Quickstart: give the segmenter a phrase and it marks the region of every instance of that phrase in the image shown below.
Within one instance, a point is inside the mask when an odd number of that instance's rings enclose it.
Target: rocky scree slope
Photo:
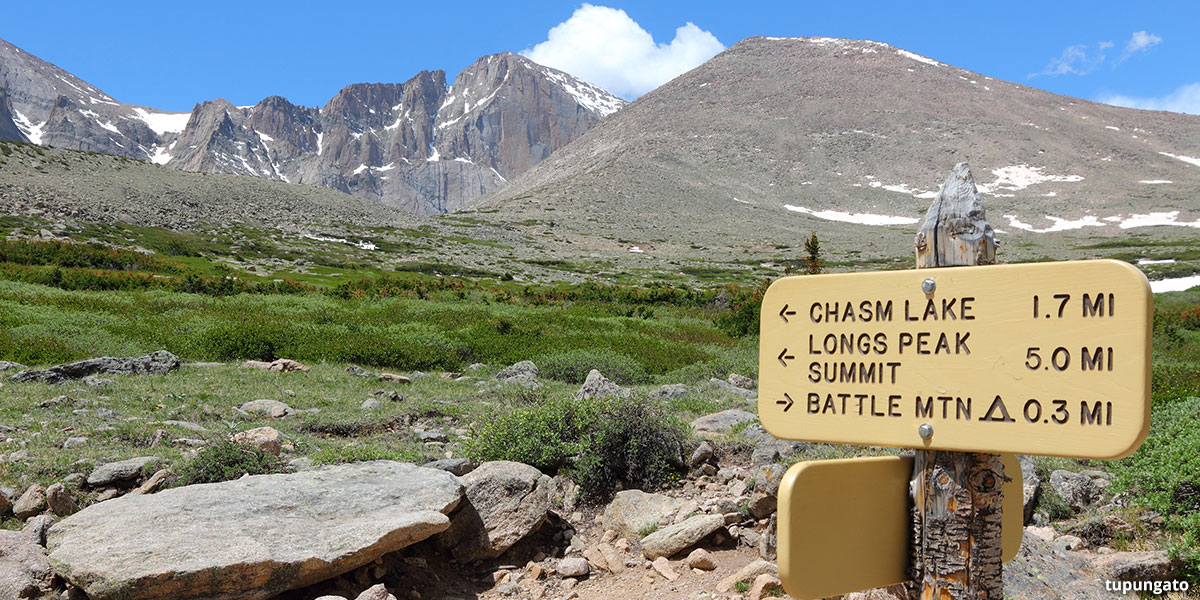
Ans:
[[[971,163],[992,223],[1005,233],[1034,234],[1082,227],[1090,235],[1116,235],[1125,227],[1154,221],[1134,216],[1162,212],[1157,219],[1200,226],[1200,117],[1115,107],[1063,96],[977,74],[882,43],[844,39],[755,37],[742,41],[701,66],[652,91],[474,206],[481,214],[494,211],[510,220],[549,219],[608,237],[687,245],[697,240],[725,239],[730,246],[791,243],[815,228],[834,227],[862,232],[862,225],[914,225],[927,208],[945,174],[959,161]]]
[[[510,53],[486,56],[461,72],[450,86],[443,71],[422,71],[404,83],[353,84],[343,89],[323,107],[302,107],[274,95],[252,106],[237,107],[222,99],[198,103],[191,113],[171,113],[118,102],[92,85],[0,39],[0,92],[8,96],[12,115],[0,107],[0,138],[125,156],[190,171],[235,174],[327,187],[421,214],[444,213],[497,188],[587,130],[605,116],[619,109],[625,102],[595,86]]]

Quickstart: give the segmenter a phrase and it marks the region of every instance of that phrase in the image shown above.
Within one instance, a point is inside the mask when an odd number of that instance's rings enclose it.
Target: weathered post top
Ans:
[[[947,266],[986,265],[995,263],[996,242],[993,229],[987,222],[983,206],[968,165],[964,162],[957,164],[945,181],[920,226],[915,241],[917,268]]]

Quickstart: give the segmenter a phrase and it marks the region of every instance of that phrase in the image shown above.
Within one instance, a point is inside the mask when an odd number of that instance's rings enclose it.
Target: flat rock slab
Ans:
[[[335,577],[447,529],[450,514],[464,494],[461,482],[450,473],[391,461],[374,461],[286,474],[252,476],[233,481],[181,487],[149,495],[130,495],[92,505],[53,526],[48,536],[49,559],[56,573],[85,591],[92,600],[194,599],[259,600]]]
[[[157,351],[143,356],[122,358],[103,357],[59,365],[43,370],[25,370],[13,375],[11,379],[16,382],[30,382],[35,381],[52,384],[79,379],[94,375],[135,374],[164,374],[178,369],[181,363],[179,358],[167,351]]]
[[[675,514],[685,501],[662,494],[654,494],[634,489],[618,492],[605,510],[603,520],[605,529],[615,530],[619,536],[632,540],[641,539],[641,532],[654,529]]]
[[[691,426],[695,434],[699,437],[705,438],[720,437],[731,432],[734,426],[744,422],[757,420],[757,415],[746,411],[735,409],[730,409],[723,411],[703,416],[692,421]]]
[[[641,540],[643,553],[647,558],[652,560],[661,557],[669,557],[677,553],[690,548],[725,525],[724,517],[720,515],[698,515],[690,518],[680,523],[669,526],[652,533]]]
[[[10,599],[39,597],[52,591],[54,575],[46,558],[44,549],[38,545],[33,537],[16,531],[0,530],[0,598]]]

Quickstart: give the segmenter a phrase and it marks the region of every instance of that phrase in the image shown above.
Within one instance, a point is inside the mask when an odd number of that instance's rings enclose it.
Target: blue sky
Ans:
[[[83,78],[121,101],[176,111],[189,111],[196,102],[221,97],[243,106],[277,93],[300,105],[322,106],[343,86],[357,82],[402,82],[422,69],[445,69],[449,78],[481,56],[504,51],[532,51],[532,57],[589,80],[631,99],[740,40],[754,35],[845,37],[881,41],[982,74],[1086,99],[1200,114],[1200,3],[1189,1],[1141,2],[816,2],[594,1],[592,6],[576,2],[308,2],[269,2],[209,0],[202,2],[99,2],[13,3],[5,7],[0,37]]]

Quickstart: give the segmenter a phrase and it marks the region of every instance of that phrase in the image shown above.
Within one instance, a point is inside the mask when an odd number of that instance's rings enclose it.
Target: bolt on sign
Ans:
[[[1003,452],[1112,460],[1129,454],[1143,442],[1149,427],[1152,295],[1146,277],[1132,265],[1112,259],[901,271],[798,276],[779,279],[769,287],[762,301],[758,412],[764,428],[777,438],[785,439],[975,452]]]
[[[778,531],[778,563],[781,581],[790,596],[803,600],[824,598],[909,581],[909,542],[911,535],[909,487],[914,461],[912,457],[888,456],[802,462],[792,466],[783,477],[779,490]],[[1012,560],[1019,550],[1023,533],[1022,478],[1020,467],[1014,455],[1004,454],[1002,458],[1007,479],[1003,484],[1003,498],[1001,532],[1001,559],[1005,562]]]

